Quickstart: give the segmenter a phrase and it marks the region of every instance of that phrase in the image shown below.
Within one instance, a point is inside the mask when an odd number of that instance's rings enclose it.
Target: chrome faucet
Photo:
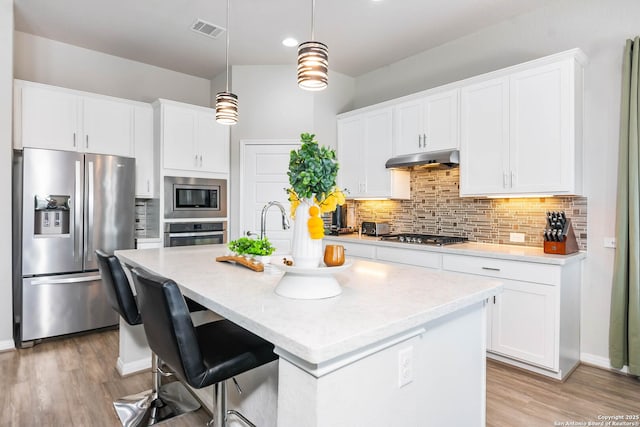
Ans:
[[[290,229],[290,224],[286,210],[280,202],[276,201],[271,201],[264,206],[261,213],[261,220],[260,239],[263,239],[265,237],[266,223],[266,215],[269,208],[275,205],[280,209],[282,216],[282,226],[283,230]]]

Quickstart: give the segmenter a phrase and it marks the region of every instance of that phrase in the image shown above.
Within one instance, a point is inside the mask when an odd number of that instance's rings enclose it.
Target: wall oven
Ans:
[[[227,181],[223,179],[190,178],[165,176],[164,181],[165,205],[164,214],[165,218],[223,218],[227,216]]]
[[[170,247],[215,244],[220,244],[227,243],[227,221],[219,221],[217,222],[209,222],[195,223],[191,222],[185,223],[164,223],[164,247]]]

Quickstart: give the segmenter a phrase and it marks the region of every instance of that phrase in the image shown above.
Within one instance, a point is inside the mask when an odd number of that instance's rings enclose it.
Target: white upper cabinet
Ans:
[[[562,195],[582,194],[582,55],[578,50],[567,53],[526,64],[495,78],[464,86],[461,90],[461,111],[460,196],[500,196],[537,194]]]
[[[338,159],[340,166],[338,176],[338,183],[344,189],[348,190],[347,197],[352,198],[409,198],[409,171],[391,170],[385,168],[385,163],[392,155],[392,108],[377,109],[338,119]]]
[[[162,143],[164,169],[169,169],[187,171],[196,171],[206,173],[229,173],[229,131],[228,126],[218,124],[215,120],[215,111],[212,109],[162,100],[156,106],[161,109],[160,135]]]
[[[158,197],[158,182],[159,172],[157,169],[157,159],[159,154],[154,145],[153,130],[154,126],[153,121],[153,108],[149,105],[147,106],[136,106],[134,110],[134,129],[135,149],[136,171],[136,178],[135,193],[137,198],[153,198]]]
[[[83,121],[84,137],[82,150],[89,153],[133,156],[133,109],[132,104],[104,99],[86,97],[82,99],[83,107]]]
[[[105,96],[89,94],[62,88],[26,82],[17,80],[15,84],[15,135],[14,148],[30,147],[126,156],[132,158],[134,149],[133,132],[133,102]]]
[[[75,151],[79,141],[82,136],[79,130],[79,96],[61,91],[51,90],[40,87],[16,86],[16,95],[21,94],[21,110],[16,109],[16,117],[21,116],[21,126],[16,127],[17,135],[21,132],[21,143],[19,148],[26,147],[56,149]]]
[[[439,93],[436,93],[417,99],[400,103],[394,106],[393,155],[395,156],[426,151],[436,151],[454,149],[459,148],[459,102],[459,88]]]
[[[461,93],[462,103],[461,116],[462,130],[461,135],[462,139],[461,143],[460,190],[461,195],[470,188],[474,194],[490,194],[504,191],[508,182],[507,172],[509,165],[509,140],[508,83],[504,78],[499,78],[464,87]]]

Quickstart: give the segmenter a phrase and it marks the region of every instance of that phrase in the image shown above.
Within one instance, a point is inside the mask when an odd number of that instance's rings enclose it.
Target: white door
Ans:
[[[385,109],[367,114],[364,120],[364,145],[362,149],[363,156],[356,157],[358,162],[364,161],[365,175],[365,197],[389,197],[391,194],[391,185],[390,170],[385,168],[385,163],[392,155],[392,108]]]
[[[242,168],[241,175],[241,200],[240,204],[241,232],[244,236],[248,231],[259,234],[261,226],[261,213],[264,206],[271,201],[277,201],[283,204],[291,224],[291,228],[287,230],[282,230],[282,217],[279,209],[275,206],[271,207],[267,213],[266,220],[266,235],[276,249],[276,253],[290,253],[293,223],[290,218],[290,206],[285,188],[289,188],[288,170],[289,160],[291,150],[299,148],[301,143],[289,140],[279,142],[241,141]]]
[[[129,157],[133,157],[133,106],[127,103],[97,98],[85,97],[83,101],[83,125],[84,135],[81,147],[82,151],[91,153],[116,155]]]
[[[198,115],[197,149],[198,156],[202,156],[201,169],[206,172],[219,173],[229,173],[229,126],[216,123],[214,114],[202,113],[201,111]]]
[[[457,149],[459,145],[458,131],[459,125],[459,115],[458,104],[459,88],[451,91],[430,96],[425,99],[424,104],[424,126],[423,133],[422,151],[435,151],[451,149]]]
[[[461,88],[461,136],[460,159],[460,196],[508,193],[510,189],[509,163],[509,141],[508,78],[498,78]]]
[[[510,77],[510,112],[511,169],[514,192],[544,192],[571,191],[572,185],[573,156],[570,102],[571,97],[570,64],[566,62],[547,65],[515,74]]]
[[[556,318],[556,290],[554,286],[510,280],[503,280],[504,291],[496,297],[496,303],[492,310],[492,326],[490,351],[501,354],[552,369],[557,369],[556,345],[557,339],[555,332]]]
[[[78,130],[78,108],[79,98],[75,95],[63,92],[36,87],[22,87],[22,143],[24,147],[29,147],[75,151],[82,136]]]
[[[338,143],[337,160],[340,166],[338,170],[338,184],[343,190],[347,190],[350,197],[363,197],[366,193],[364,178],[364,153],[362,149],[363,145],[364,131],[364,120],[361,115],[338,120],[337,126],[338,138]]]
[[[394,107],[393,116],[394,123],[393,130],[394,128],[393,155],[395,156],[423,151],[422,146],[422,133],[423,125],[422,121],[423,109],[423,99],[419,99],[400,104]]]
[[[163,105],[163,111],[162,124],[163,140],[164,168],[170,169],[189,170],[198,170],[200,164],[195,145],[196,144],[197,116],[196,112],[192,110],[170,105]]]

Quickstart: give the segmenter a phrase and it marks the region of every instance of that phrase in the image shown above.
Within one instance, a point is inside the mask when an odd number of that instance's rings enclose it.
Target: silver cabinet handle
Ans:
[[[203,161],[203,157],[200,153],[199,160],[200,158],[200,167],[202,167]]]
[[[89,276],[69,278],[55,279],[41,279],[33,280],[29,283],[32,285],[45,285],[64,284],[68,284],[89,282],[98,280],[102,279],[100,275],[95,275],[93,276]]]
[[[507,188],[507,180],[508,175],[505,171],[503,174],[503,187],[506,188]]]
[[[86,135],[86,145],[85,143],[86,148],[89,148],[89,135]]]
[[[486,267],[484,266],[480,268],[484,269],[482,270],[496,271],[500,271],[500,268]]]
[[[197,167],[198,165],[198,156],[196,153],[194,156],[194,166]]]
[[[515,178],[515,172],[513,171],[511,171],[510,178],[510,187],[512,188],[514,186]]]
[[[426,138],[427,140],[426,134],[423,134],[423,148],[426,148],[427,143],[426,142]]]
[[[76,147],[76,134],[74,131],[73,136],[73,147]]]
[[[422,148],[421,141],[421,136],[419,133],[418,137],[419,145],[418,143],[419,148]]]
[[[147,192],[150,192],[150,182],[147,178]]]

